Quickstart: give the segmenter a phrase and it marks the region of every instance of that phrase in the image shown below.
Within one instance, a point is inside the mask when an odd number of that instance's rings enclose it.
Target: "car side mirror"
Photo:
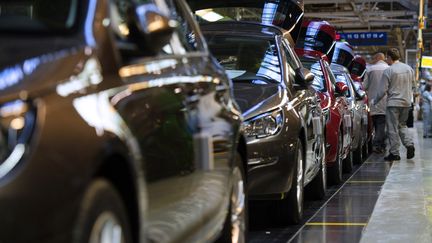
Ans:
[[[336,82],[336,91],[340,96],[344,96],[348,90],[348,86],[343,82]]]
[[[366,95],[366,92],[364,90],[360,90],[360,89],[356,91],[356,99],[359,100],[363,100]]]
[[[314,79],[315,76],[314,75],[309,69],[303,67],[296,69],[296,75],[295,88],[299,90],[303,89],[307,89]]]
[[[178,25],[177,21],[172,20],[161,12],[158,7],[154,4],[142,4],[133,8],[132,19],[133,17],[133,24],[136,28],[138,33],[135,33],[140,37],[137,44],[144,49],[148,50],[155,53],[159,52],[170,40],[175,29]]]

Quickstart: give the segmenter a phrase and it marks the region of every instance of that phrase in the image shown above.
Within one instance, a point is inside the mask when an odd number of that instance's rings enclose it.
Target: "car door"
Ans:
[[[350,93],[351,105],[351,110],[353,114],[353,136],[355,141],[353,146],[351,147],[357,149],[357,147],[362,145],[363,139],[363,134],[365,134],[365,126],[363,126],[363,100],[357,98],[357,93],[355,85],[352,79],[351,78],[350,74],[346,73],[344,73],[344,74],[347,86],[348,85]]]
[[[306,184],[308,183],[317,172],[320,167],[320,162],[317,158],[317,154],[315,153],[321,144],[320,138],[322,137],[321,134],[316,134],[322,131],[321,112],[321,108],[317,99],[315,92],[311,86],[306,89],[300,90],[290,89],[293,94],[293,100],[298,100],[298,104],[297,110],[302,118],[305,130],[306,146],[305,180]],[[293,47],[287,39],[283,39],[282,45],[287,64],[287,71],[289,78],[292,87],[296,79],[295,70],[301,67],[300,61],[293,51]]]
[[[329,65],[327,65],[328,75],[333,85],[334,90],[334,94],[336,102],[335,106],[339,109],[339,113],[340,113],[343,120],[343,145],[344,151],[349,151],[349,148],[351,144],[352,138],[352,115],[350,107],[350,103],[346,96],[342,95],[336,95],[336,88],[335,83],[336,85],[337,79],[334,73]]]
[[[177,242],[206,241],[216,233],[225,219],[230,191],[231,160],[234,144],[235,131],[238,127],[232,119],[237,119],[227,107],[230,105],[229,86],[223,75],[219,76],[209,60],[209,55],[200,33],[183,1],[155,1],[158,9],[178,23],[170,41],[154,58],[143,58],[131,48],[136,44],[128,38],[128,33],[122,25],[127,19],[127,7],[124,1],[114,0],[113,4],[117,5],[115,16],[120,21],[113,26],[120,27],[116,33],[120,48],[121,66],[119,73],[128,88],[111,95],[111,101],[116,109],[138,139],[137,145],[142,153],[142,166],[145,172],[148,199],[147,236],[151,242]],[[147,4],[153,2],[140,0],[139,4]]]

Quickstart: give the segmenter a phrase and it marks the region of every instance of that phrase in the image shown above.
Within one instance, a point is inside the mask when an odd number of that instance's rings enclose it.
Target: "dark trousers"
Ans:
[[[385,149],[386,147],[385,143],[386,135],[385,128],[386,130],[386,119],[385,115],[372,115],[372,119],[375,132],[375,135],[373,139],[373,147],[379,149]]]

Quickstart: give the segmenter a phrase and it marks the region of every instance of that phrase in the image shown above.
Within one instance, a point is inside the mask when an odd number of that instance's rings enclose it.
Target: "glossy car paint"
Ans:
[[[357,91],[358,87],[353,86],[355,85],[347,69],[340,65],[336,64],[332,64],[331,68],[335,75],[337,80],[344,82],[348,86],[349,90],[347,96],[348,105],[353,115],[353,127],[352,132],[353,138],[351,148],[353,150],[361,149],[367,140],[367,130],[368,128],[367,121],[363,118],[367,116],[364,112],[365,103],[364,105],[364,99],[357,99]]]
[[[229,81],[218,65],[213,62],[187,6],[181,1],[177,1],[180,13],[195,35],[196,49],[185,54],[170,54],[154,56],[138,56],[131,62],[125,61],[110,29],[109,2],[104,0],[80,1],[80,18],[74,31],[66,35],[54,34],[36,36],[29,34],[1,34],[0,83],[0,104],[20,99],[35,111],[36,117],[31,138],[20,146],[22,152],[7,161],[17,163],[0,177],[0,242],[70,242],[81,199],[88,185],[97,178],[104,178],[114,185],[120,193],[128,212],[135,242],[144,242],[148,239],[157,242],[199,242],[210,241],[217,237],[227,214],[233,180],[232,175],[233,160],[236,152],[242,145],[239,130],[242,116],[231,96]],[[6,164],[2,160],[0,167],[3,172]]]
[[[343,159],[347,157],[349,153],[352,139],[351,136],[352,124],[343,117],[350,117],[351,115],[349,108],[349,104],[346,98],[335,90],[335,84],[334,86],[335,78],[325,55],[317,51],[305,51],[302,49],[296,48],[296,52],[301,59],[305,58],[319,63],[323,72],[323,77],[327,90],[324,92],[316,91],[320,97],[320,102],[321,106],[324,110],[328,109],[328,118],[326,121],[326,142],[327,146],[326,155],[326,162],[327,166],[332,167],[336,161],[338,151],[339,141],[338,142],[339,133],[342,133],[342,154],[340,154],[341,158]]]
[[[354,83],[354,86],[361,90],[365,91],[364,87],[363,86],[363,80],[366,70],[366,61],[362,56],[358,55],[356,55],[353,60],[350,66],[349,67],[350,74],[352,79]],[[373,135],[373,128],[372,119],[370,115],[369,100],[369,98],[367,93],[363,99],[363,105],[364,123],[367,124],[367,131],[363,136],[366,138],[364,142],[367,143],[371,143]]]
[[[339,143],[338,138],[340,133],[342,133],[342,148],[343,153],[340,155],[343,160],[348,154],[351,141],[351,125],[349,121],[343,117],[351,116],[346,98],[340,95],[335,89],[335,79],[329,65],[329,57],[327,56],[334,48],[336,36],[335,28],[325,21],[310,21],[306,20],[302,22],[298,40],[297,41],[295,51],[304,62],[315,62],[320,64],[320,75],[325,89],[316,91],[320,97],[321,108],[329,111],[328,118],[326,121],[326,139],[327,147],[326,160],[327,166],[333,166],[337,157]]]
[[[297,141],[299,137],[306,147],[305,184],[309,183],[317,174],[323,164],[324,150],[322,124],[316,127],[322,131],[315,134],[313,120],[317,119],[318,123],[324,124],[321,108],[317,102],[317,97],[312,88],[296,89],[294,84],[298,83],[289,68],[288,62],[294,62],[297,67],[302,66],[293,52],[292,40],[287,32],[274,26],[250,23],[221,22],[221,23],[206,24],[200,25],[214,55],[218,58],[217,44],[221,42],[212,39],[221,36],[256,38],[267,38],[275,41],[278,51],[280,65],[282,69],[282,82],[272,88],[262,89],[233,81],[234,95],[242,110],[246,122],[262,114],[279,109],[283,114],[283,125],[277,134],[265,138],[247,137],[248,163],[248,187],[251,199],[280,199],[291,189],[292,181],[296,179],[294,172],[297,147]]]

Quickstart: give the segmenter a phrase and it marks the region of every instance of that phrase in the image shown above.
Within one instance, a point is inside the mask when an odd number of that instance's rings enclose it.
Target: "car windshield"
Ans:
[[[265,38],[234,36],[219,36],[215,35],[211,36],[207,36],[208,44],[212,53],[226,70],[229,77],[235,81],[251,81],[257,84],[265,84],[273,82],[281,82],[281,71],[277,48],[274,40],[269,38]]]
[[[77,16],[78,0],[0,0],[0,31],[14,31],[21,32],[25,31],[38,32],[43,32],[62,31],[67,30],[73,27],[76,21]]]
[[[301,57],[300,59],[304,67],[310,70],[314,75],[314,79],[311,85],[316,91],[322,92],[326,92],[327,90],[326,84],[324,76],[320,62],[310,58],[305,57]]]
[[[214,8],[210,9],[204,9],[196,11],[195,14],[197,17],[199,22],[205,22],[228,21],[245,21],[258,22],[266,24],[272,24],[276,23],[283,22],[286,17],[283,13],[277,12],[278,4],[266,3],[263,8],[243,7]]]

